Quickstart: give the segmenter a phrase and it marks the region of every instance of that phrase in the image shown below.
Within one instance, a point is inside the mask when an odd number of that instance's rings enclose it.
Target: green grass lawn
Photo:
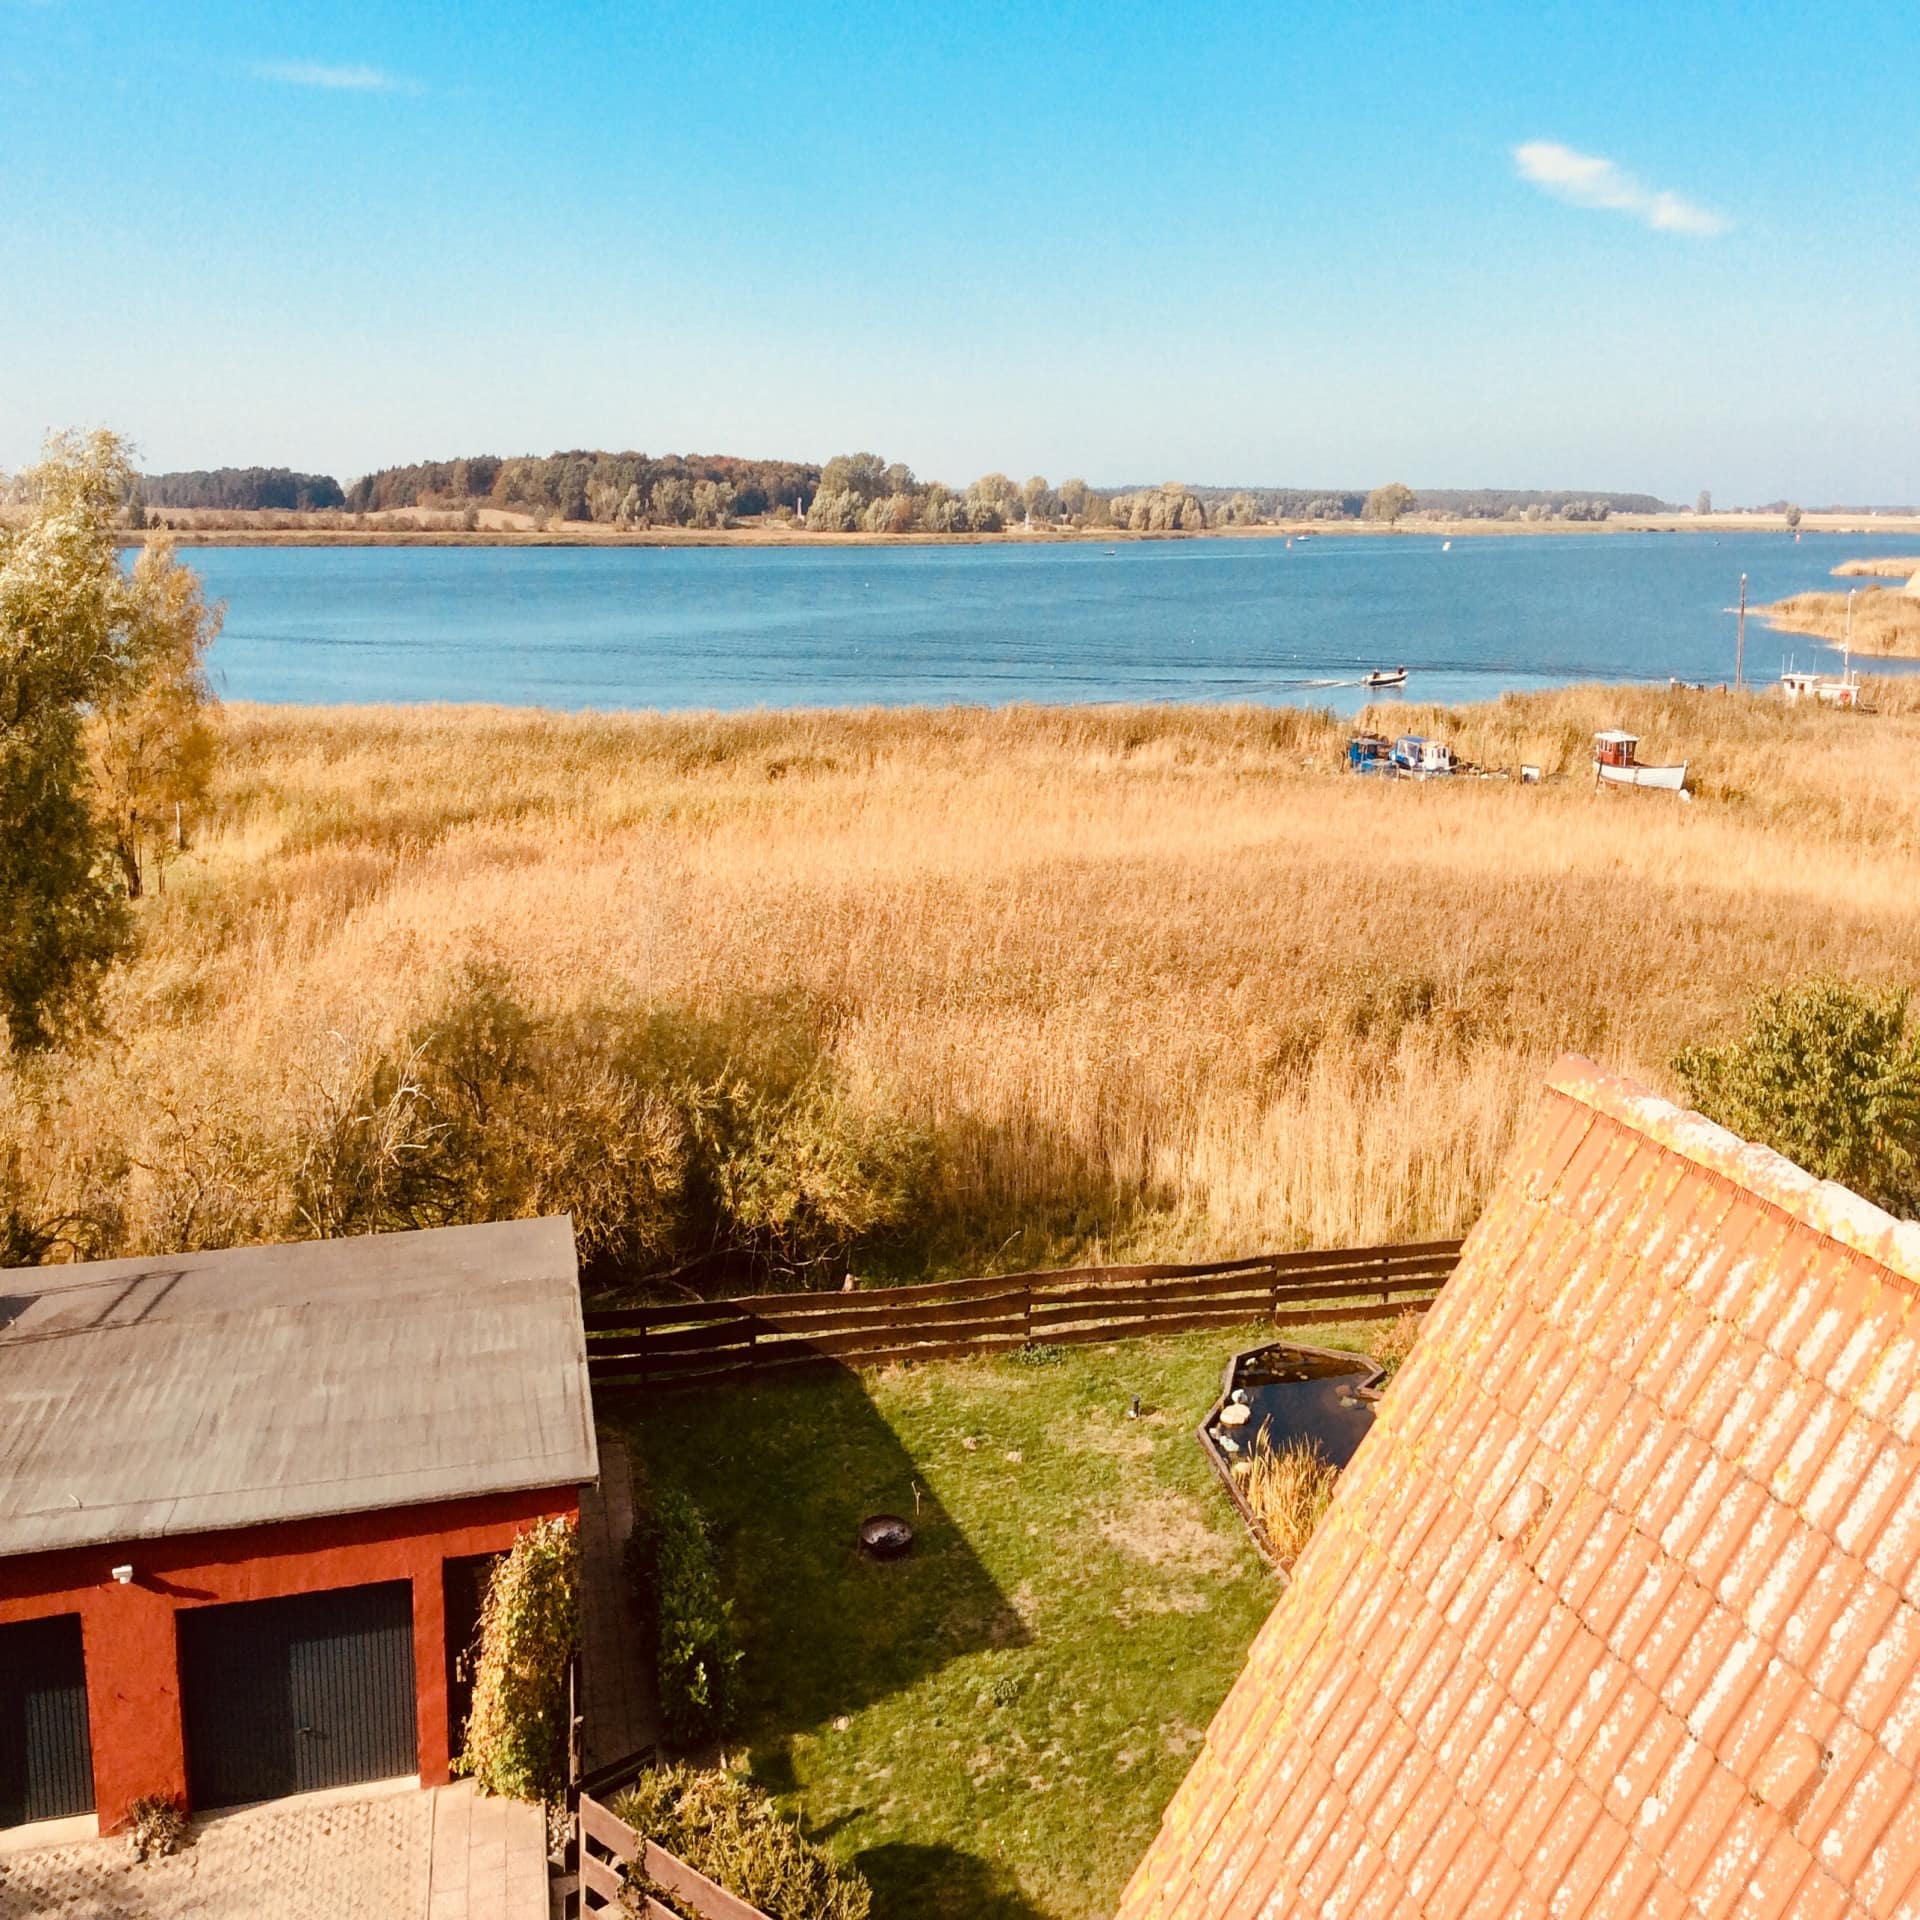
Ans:
[[[1067,1351],[1052,1365],[1003,1357],[660,1394],[630,1425],[652,1481],[684,1485],[710,1517],[744,1649],[741,1716],[727,1746],[831,1852],[857,1861],[875,1888],[877,1920],[925,1916],[1066,1920],[1109,1913],[1278,1593],[1193,1437],[1231,1352],[1272,1334],[1259,1326]],[[860,1519],[879,1510],[913,1517],[919,1538],[908,1560],[873,1565],[853,1546]],[[1322,1329],[1319,1343],[1358,1347],[1378,1328]]]

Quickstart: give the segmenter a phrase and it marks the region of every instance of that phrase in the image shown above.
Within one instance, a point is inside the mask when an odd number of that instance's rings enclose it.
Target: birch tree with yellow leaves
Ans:
[[[93,1015],[100,978],[134,936],[130,904],[142,891],[142,869],[173,816],[203,796],[213,752],[203,660],[219,621],[194,579],[163,545],[144,551],[130,573],[119,564],[117,523],[133,493],[135,476],[126,442],[103,431],[50,436],[41,461],[7,488],[0,524],[0,1019],[13,1049],[37,1049]]]

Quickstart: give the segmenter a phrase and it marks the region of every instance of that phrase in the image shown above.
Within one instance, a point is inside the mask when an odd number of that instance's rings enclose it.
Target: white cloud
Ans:
[[[1554,197],[1574,205],[1629,214],[1654,230],[1697,236],[1712,236],[1726,231],[1730,222],[1722,215],[1669,191],[1652,189],[1609,158],[1581,153],[1555,141],[1528,141],[1513,147],[1513,159],[1520,176]]]
[[[369,65],[329,65],[315,62],[281,61],[259,63],[253,68],[257,77],[286,84],[330,90],[417,93],[422,90],[417,83]]]

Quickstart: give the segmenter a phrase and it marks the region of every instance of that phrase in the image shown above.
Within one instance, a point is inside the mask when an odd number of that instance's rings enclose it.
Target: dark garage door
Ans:
[[[321,1788],[414,1773],[417,1762],[411,1587],[403,1582],[193,1610],[179,1616],[184,1717],[191,1803],[200,1808],[233,1805]]]
[[[89,1812],[94,1800],[81,1624],[76,1615],[0,1627],[0,1827]]]

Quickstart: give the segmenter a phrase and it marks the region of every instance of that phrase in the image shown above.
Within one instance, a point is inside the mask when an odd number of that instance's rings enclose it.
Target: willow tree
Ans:
[[[1416,497],[1413,490],[1403,482],[1393,482],[1373,489],[1367,497],[1362,509],[1363,519],[1395,524],[1415,506]]]
[[[217,623],[191,578],[163,548],[144,555],[130,576],[119,564],[114,523],[135,485],[129,450],[115,435],[51,436],[40,464],[19,477],[0,529],[0,1016],[14,1048],[40,1047],[92,1011],[100,977],[132,937],[126,898],[137,891],[141,822],[171,784],[184,799],[210,759],[211,741],[196,731],[208,698],[200,662]]]

